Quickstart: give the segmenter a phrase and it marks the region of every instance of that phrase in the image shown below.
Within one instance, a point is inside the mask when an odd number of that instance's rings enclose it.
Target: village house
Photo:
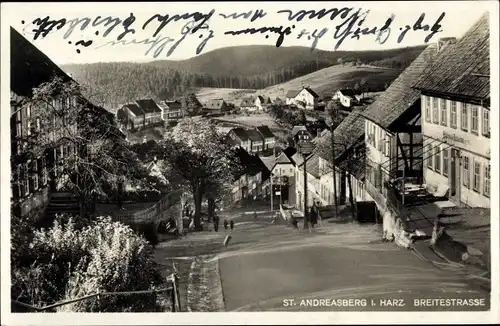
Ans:
[[[250,140],[250,152],[253,153],[258,153],[263,151],[264,149],[264,139],[259,132],[255,129],[247,129],[246,132]]]
[[[268,150],[274,148],[276,143],[276,139],[275,136],[268,126],[264,125],[261,125],[256,128],[259,133],[264,140],[264,146],[263,150]]]
[[[255,101],[253,98],[249,97],[247,98],[243,98],[240,103],[240,108],[243,110],[247,110],[253,112],[258,110],[259,109],[255,103]]]
[[[271,175],[276,176],[275,180],[277,185],[285,176],[289,180],[293,180],[295,173],[295,164],[292,158],[292,156],[296,154],[297,150],[291,147],[288,147],[280,152],[275,159],[274,163],[271,168]]]
[[[336,92],[335,93],[332,98],[332,100],[338,100],[341,104],[343,106],[347,108],[349,108],[359,103],[359,97],[357,93],[354,89],[346,88],[348,89],[341,89]]]
[[[251,151],[251,142],[249,137],[245,130],[246,129],[241,128],[240,126],[229,131],[228,135],[227,135],[233,145],[237,147],[240,147],[246,151],[249,152]]]
[[[375,201],[380,212],[385,215],[388,196],[387,191],[387,181],[392,183],[398,178],[409,184],[421,184],[423,170],[422,163],[423,157],[421,119],[421,104],[419,92],[412,88],[413,84],[431,64],[437,55],[439,49],[433,44],[427,47],[393,82],[379,98],[365,109],[361,114],[365,119],[366,169],[366,190]]]
[[[228,105],[224,99],[211,99],[204,103],[203,107],[203,111],[204,113],[213,114],[218,114],[226,112],[230,110],[230,106]]]
[[[365,192],[365,152],[366,148],[364,143],[365,119],[361,114],[362,110],[360,109],[352,112],[344,119],[334,131],[335,155],[335,174],[338,203],[343,205],[348,200],[351,190],[354,202],[360,202],[373,201],[370,195]],[[323,191],[332,201],[334,191],[333,187],[332,154],[331,147],[332,139],[331,132],[327,132],[320,141],[326,146],[317,145],[323,149],[320,153],[321,186],[324,190]],[[328,201],[331,205],[334,202]]]
[[[24,137],[32,136],[43,127],[43,121],[36,117],[39,109],[44,111],[47,107],[26,106],[23,102],[33,96],[33,89],[53,80],[54,77],[58,77],[64,82],[74,82],[74,80],[65,73],[49,58],[14,29],[10,28],[11,66],[10,82],[11,92],[11,163],[12,177],[11,181],[12,193],[13,213],[22,216],[27,216],[37,219],[41,218],[53,209],[52,205],[62,199],[63,204],[58,203],[58,209],[64,209],[70,213],[79,213],[78,201],[60,197],[64,182],[70,177],[57,167],[62,162],[75,152],[73,144],[62,141],[57,148],[48,149],[35,160],[26,159],[27,150],[32,150],[25,147]],[[113,114],[100,107],[95,106],[83,97],[63,97],[55,95],[51,99],[50,105],[59,110],[79,105],[87,108],[101,115],[103,119],[114,120]],[[54,140],[61,139],[62,134],[54,133]],[[74,124],[65,126],[70,130],[78,127]]]
[[[255,101],[255,105],[258,109],[258,110],[262,111],[266,110],[268,106],[272,104],[271,99],[268,97],[266,98],[260,95],[256,97]]]
[[[299,142],[304,141],[309,141],[313,140],[313,136],[310,133],[305,126],[301,125],[299,126],[295,126],[293,127],[291,132],[291,136],[293,139],[293,144],[289,144],[292,146],[296,147]]]
[[[291,90],[287,92],[286,97],[286,105],[294,105],[304,109],[313,110],[318,106],[319,100],[319,95],[315,92],[309,87],[304,87],[300,90]]]
[[[240,174],[236,176],[231,188],[230,202],[235,203],[248,198],[251,199],[255,199],[259,196],[263,196],[263,186],[269,178],[270,172],[260,158],[256,155],[251,154],[240,147],[236,153],[243,165],[243,169]]]
[[[183,119],[184,117],[184,110],[180,101],[176,100],[172,100],[170,101],[166,100],[158,103],[158,108],[159,106],[163,113],[163,117],[162,119],[167,122],[177,121]]]
[[[157,105],[155,101],[151,99],[140,99],[142,100],[137,100],[133,103],[126,104],[117,111],[117,119],[120,123],[123,126],[127,129],[140,129],[152,126],[163,124],[165,113],[161,107]]]
[[[414,88],[418,90],[422,105],[422,128],[425,156],[423,177],[427,185],[435,189],[443,185],[448,186],[450,199],[461,206],[480,207],[489,208],[491,195],[490,106],[489,18],[486,13],[460,40],[447,39],[441,40],[439,44],[440,50],[434,65],[415,83]]]
[[[321,205],[322,201],[320,195],[320,170],[319,161],[320,157],[316,151],[306,157],[306,165],[305,169],[307,174],[307,194],[304,194],[304,185],[305,181],[304,176],[304,156],[298,152],[291,157],[296,164],[295,167],[295,173],[294,177],[295,183],[295,207],[303,212],[306,197],[307,195],[307,207],[308,209],[314,205]]]

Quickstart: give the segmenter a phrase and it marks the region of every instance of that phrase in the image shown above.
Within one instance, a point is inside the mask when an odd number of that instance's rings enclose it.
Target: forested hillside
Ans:
[[[305,47],[280,47],[260,46],[241,46],[218,49],[183,61],[171,61],[165,60],[146,63],[101,63],[63,66],[64,70],[69,73],[82,84],[90,86],[89,95],[95,102],[108,108],[117,106],[140,97],[151,97],[157,99],[166,99],[179,95],[188,89],[203,87],[252,89],[261,89],[287,81],[333,65],[343,63],[366,64],[404,68],[423,50],[424,46],[377,51],[340,51],[336,52],[322,51],[312,51]]]

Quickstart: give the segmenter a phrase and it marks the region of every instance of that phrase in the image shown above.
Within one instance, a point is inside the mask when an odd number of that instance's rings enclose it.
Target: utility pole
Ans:
[[[308,156],[304,155],[304,164],[303,168],[304,184],[304,229],[308,229],[308,222],[307,199],[308,195],[307,190],[308,192],[307,185],[307,157]]]
[[[270,180],[270,196],[271,208],[271,212],[273,212],[273,197],[274,193],[273,188],[273,176],[274,176],[272,172],[271,171]]]
[[[335,214],[336,218],[338,216],[338,212],[337,191],[337,183],[336,168],[335,145],[334,126],[336,119],[336,109],[332,114],[331,140],[332,154],[332,164],[333,182],[334,198]]]

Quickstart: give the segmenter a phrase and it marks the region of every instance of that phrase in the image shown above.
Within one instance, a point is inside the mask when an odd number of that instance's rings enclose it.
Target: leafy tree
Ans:
[[[184,112],[186,112],[188,116],[195,116],[201,114],[202,105],[200,103],[197,99],[195,94],[191,92],[184,94],[181,101]]]
[[[63,82],[59,77],[34,89],[32,98],[24,98],[21,104],[22,108],[29,108],[30,116],[28,124],[29,134],[21,140],[24,161],[36,162],[39,167],[46,166],[43,174],[61,189],[73,192],[80,200],[80,210],[81,216],[85,216],[98,196],[108,197],[120,192],[124,184],[145,186],[143,180],[146,172],[142,167],[136,156],[129,148],[124,136],[119,130],[113,115],[102,108],[94,105],[83,97],[80,86],[74,82]],[[40,172],[33,169],[28,169],[26,173],[30,175]],[[44,160],[47,164],[42,164]]]
[[[298,124],[301,125],[305,125],[307,122],[307,118],[304,110],[302,108],[299,112],[297,119]]]
[[[359,83],[356,83],[353,88],[357,94],[361,94],[360,93],[361,88]]]
[[[362,97],[364,98],[364,95],[367,89],[367,80],[366,78],[362,78],[360,82],[359,83],[360,88]]]
[[[197,120],[186,118],[173,128],[173,130],[165,135],[165,141],[162,145],[169,149],[164,151],[163,158],[170,163],[171,167],[186,181],[194,199],[195,208],[194,221],[196,230],[201,230],[201,206],[203,199],[209,194],[208,198],[214,201],[221,197],[221,190],[232,181],[233,171],[237,171],[241,166],[230,147],[225,141],[223,135],[219,134],[215,125],[208,120],[201,119]]]

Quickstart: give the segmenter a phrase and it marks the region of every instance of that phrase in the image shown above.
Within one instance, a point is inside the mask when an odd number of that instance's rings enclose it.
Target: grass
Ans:
[[[141,130],[135,132],[125,131],[125,133],[128,139],[131,143],[139,143],[143,142],[145,136],[146,136],[147,140],[162,140],[165,132],[165,128],[163,127],[158,126],[158,127],[149,128]]]
[[[265,113],[259,113],[257,114],[250,114],[249,116],[243,115],[230,115],[219,118],[213,119],[216,120],[226,122],[232,122],[250,127],[256,127],[262,125],[266,125],[272,129],[282,129],[269,114]]]
[[[401,72],[395,69],[367,66],[334,65],[300,77],[296,78],[284,83],[268,87],[261,90],[235,89],[227,88],[202,88],[197,92],[197,96],[202,102],[210,99],[218,98],[222,98],[228,102],[238,105],[243,97],[260,95],[274,99],[278,98],[285,99],[286,93],[290,90],[298,90],[305,86],[309,86],[322,97],[331,96],[340,88],[352,87],[363,79],[366,79],[366,84],[371,90],[378,91],[382,91],[385,85],[391,83]]]

